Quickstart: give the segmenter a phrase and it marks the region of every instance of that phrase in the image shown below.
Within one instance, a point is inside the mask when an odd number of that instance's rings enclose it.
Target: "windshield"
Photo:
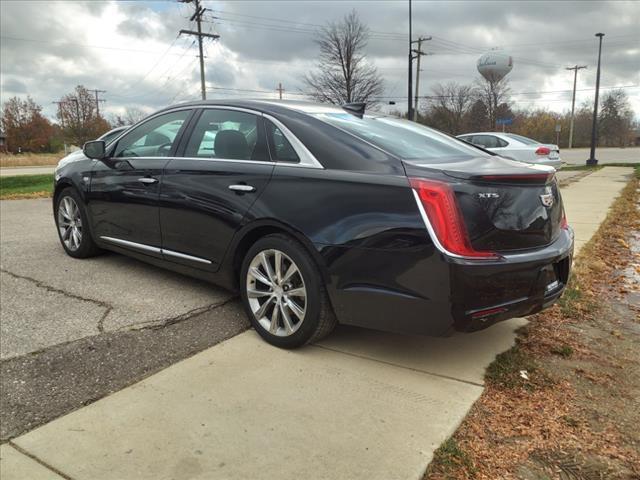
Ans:
[[[514,139],[519,141],[524,144],[529,145],[539,144],[540,142],[536,141],[532,139],[515,134],[504,134],[507,136]]]
[[[410,160],[418,162],[433,163],[457,161],[461,161],[480,156],[489,156],[488,154],[470,146],[459,140],[417,123],[391,117],[374,117],[366,116],[361,119],[349,113],[319,113],[316,117],[348,132],[404,160]]]

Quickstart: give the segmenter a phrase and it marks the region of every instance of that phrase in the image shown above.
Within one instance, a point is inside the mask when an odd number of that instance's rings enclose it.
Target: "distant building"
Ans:
[[[0,152],[2,152],[6,153],[7,151],[6,136],[4,132],[0,130]]]

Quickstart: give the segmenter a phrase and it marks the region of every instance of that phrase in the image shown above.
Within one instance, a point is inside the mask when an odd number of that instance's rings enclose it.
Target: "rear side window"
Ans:
[[[413,160],[420,163],[432,163],[460,161],[475,157],[488,155],[457,139],[417,123],[392,117],[381,117],[366,116],[362,119],[347,113],[323,113],[316,116],[321,119],[362,139],[403,160]]]
[[[248,160],[265,161],[269,160],[266,148],[261,118],[257,115],[240,111],[221,109],[204,109],[193,130],[185,151],[184,156],[194,158],[211,158],[233,160]]]
[[[295,150],[282,131],[269,120],[265,120],[266,124],[266,132],[271,156],[274,161],[299,163],[300,159]]]

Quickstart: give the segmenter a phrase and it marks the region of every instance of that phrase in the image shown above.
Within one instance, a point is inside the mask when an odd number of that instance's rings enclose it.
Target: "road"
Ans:
[[[620,148],[607,148],[603,147],[596,150],[596,157],[601,165],[616,163],[627,164],[640,163],[640,147]],[[574,149],[561,149],[560,157],[569,165],[584,165],[590,154],[590,149],[586,148],[578,148]]]
[[[53,174],[56,166],[35,166],[33,167],[16,167],[0,168],[0,176],[21,176],[25,175],[48,174]]]

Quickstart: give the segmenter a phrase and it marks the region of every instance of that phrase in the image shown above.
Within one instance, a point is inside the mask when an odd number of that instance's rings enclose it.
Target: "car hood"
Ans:
[[[87,159],[82,150],[78,150],[69,154],[61,159],[58,163],[56,169],[58,169],[73,162]]]

